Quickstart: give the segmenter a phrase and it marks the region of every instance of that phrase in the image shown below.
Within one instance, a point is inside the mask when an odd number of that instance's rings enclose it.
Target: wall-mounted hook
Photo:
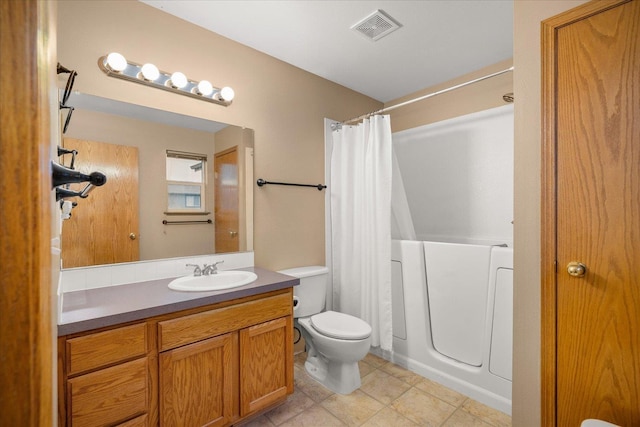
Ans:
[[[92,184],[88,184],[82,191],[75,191],[59,187],[56,188],[56,202],[64,198],[77,197],[83,198],[87,198],[89,193],[96,187]]]
[[[66,154],[72,154],[72,156],[70,164],[68,168],[70,169],[74,169],[76,155],[78,154],[77,150],[72,150],[68,149],[58,146],[57,149],[57,153],[58,157],[59,157]]]

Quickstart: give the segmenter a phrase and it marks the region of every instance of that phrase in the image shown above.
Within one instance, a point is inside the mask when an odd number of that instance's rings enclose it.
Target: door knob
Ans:
[[[135,233],[130,233],[129,236],[130,240],[135,240],[137,237]]]
[[[572,261],[574,262],[570,262],[567,266],[567,271],[569,275],[580,278],[585,276],[587,268],[583,263]]]
[[[238,232],[236,231],[231,231],[230,229],[229,233],[231,237],[233,237],[237,236]]]

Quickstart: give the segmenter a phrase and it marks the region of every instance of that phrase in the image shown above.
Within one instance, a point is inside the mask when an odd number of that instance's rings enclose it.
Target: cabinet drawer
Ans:
[[[163,351],[205,339],[211,337],[288,315],[292,315],[292,293],[290,289],[289,292],[261,299],[174,319],[158,323],[159,350]]]
[[[116,363],[122,361],[145,355],[147,351],[147,330],[145,322],[129,326],[71,339],[66,341],[67,354],[69,371],[69,376]]]
[[[134,419],[125,422],[117,425],[119,426],[116,427],[146,427],[149,425],[148,416],[149,415],[145,414],[144,415],[137,417]]]
[[[149,401],[149,394],[147,385],[149,384],[149,372],[147,357],[132,361],[84,375],[68,380],[68,400],[70,404],[71,425],[75,427],[82,426],[96,426],[113,425],[136,416],[148,413]]]

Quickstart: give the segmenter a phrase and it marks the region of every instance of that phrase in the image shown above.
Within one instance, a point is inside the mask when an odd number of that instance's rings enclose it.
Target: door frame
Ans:
[[[541,426],[555,426],[557,414],[556,410],[557,392],[556,386],[557,366],[556,352],[557,348],[557,289],[556,276],[558,267],[557,262],[557,158],[556,154],[557,142],[556,138],[557,120],[557,54],[557,31],[563,27],[634,0],[595,0],[543,21],[541,26],[542,66],[542,121],[541,186],[541,336]]]

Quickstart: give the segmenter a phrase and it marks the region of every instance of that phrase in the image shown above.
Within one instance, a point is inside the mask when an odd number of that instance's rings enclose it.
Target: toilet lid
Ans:
[[[311,317],[310,322],[313,328],[324,335],[334,338],[354,340],[364,339],[370,336],[372,330],[369,324],[362,320],[353,316],[347,314],[331,311],[327,311],[315,315]]]

